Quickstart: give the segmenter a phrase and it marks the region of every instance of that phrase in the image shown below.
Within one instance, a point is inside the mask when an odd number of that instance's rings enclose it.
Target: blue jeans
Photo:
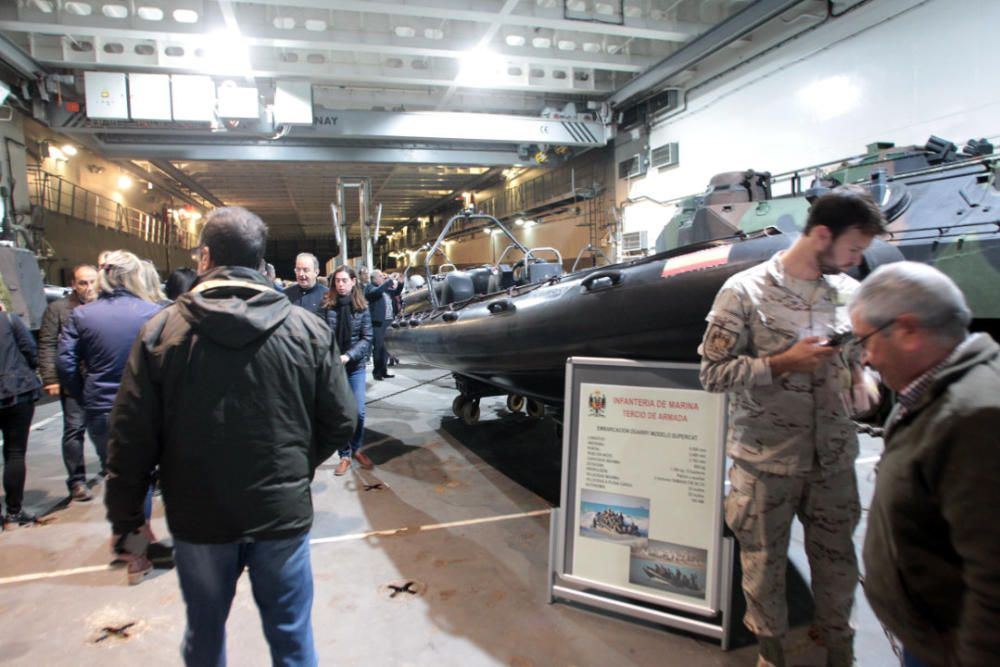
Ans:
[[[104,412],[99,412],[87,411],[85,414],[85,426],[87,432],[95,446],[100,462],[100,472],[102,476],[106,475],[107,455],[107,448],[109,437],[109,421],[110,411]]]
[[[85,413],[78,400],[65,393],[61,393],[60,398],[63,416],[62,454],[67,473],[67,486],[70,491],[75,484],[86,482],[85,454]]]
[[[356,400],[358,415],[357,427],[349,442],[349,447],[343,449],[338,452],[341,457],[347,457],[354,454],[363,444],[364,434],[365,403],[366,391],[366,369],[363,363],[348,373],[348,380]]]
[[[309,533],[295,538],[244,543],[216,544],[195,544],[176,539],[174,555],[179,582],[187,610],[187,624],[182,645],[182,655],[186,665],[220,667],[226,665],[225,626],[238,581],[244,568],[248,568],[254,598],[259,609],[273,664],[289,667],[312,667],[317,665],[311,622],[313,587],[309,549]]]
[[[93,412],[87,411],[85,420],[87,432],[96,447],[101,464],[101,475],[106,475],[108,443],[110,434],[110,427],[109,420],[110,412]],[[148,523],[152,513],[152,506],[153,486],[149,487],[144,502],[144,515]]]

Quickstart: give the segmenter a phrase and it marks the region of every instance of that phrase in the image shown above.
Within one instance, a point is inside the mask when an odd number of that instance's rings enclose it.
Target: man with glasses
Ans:
[[[884,383],[899,394],[886,425],[884,451],[881,459],[864,542],[865,592],[878,618],[902,641],[906,666],[959,665],[967,667],[995,665],[1000,654],[1000,540],[994,516],[1000,504],[1000,446],[1000,347],[988,334],[968,334],[971,313],[959,288],[940,271],[924,264],[903,261],[877,269],[854,294],[848,306],[853,327],[868,362],[881,373]]]
[[[729,393],[729,428],[726,451],[734,461],[730,471],[731,490],[725,501],[725,519],[739,541],[747,610],[743,621],[759,640],[758,667],[784,667],[782,640],[788,629],[785,577],[791,522],[797,515],[803,524],[816,606],[815,626],[828,651],[828,667],[847,667],[853,663],[853,632],[849,620],[858,573],[852,535],[861,514],[854,465],[859,445],[850,412],[852,391],[863,379],[857,357],[841,346],[826,344],[830,336],[849,327],[845,303],[858,284],[842,272],[860,264],[873,238],[883,232],[884,218],[865,190],[839,188],[818,198],[810,209],[804,231],[789,248],[757,266],[732,276],[722,287],[707,318],[708,326],[699,352],[702,356],[701,381],[708,391]]]
[[[285,289],[285,294],[293,305],[302,307],[319,316],[322,302],[328,288],[318,283],[317,279],[319,274],[319,262],[315,255],[308,253],[301,253],[296,257],[294,270],[296,283]]]

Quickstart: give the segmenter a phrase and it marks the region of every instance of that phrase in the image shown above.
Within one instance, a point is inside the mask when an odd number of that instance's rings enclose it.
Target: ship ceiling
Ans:
[[[609,142],[615,112],[668,87],[681,87],[705,79],[858,0],[542,0],[250,0],[17,0],[0,3],[0,61],[22,107],[60,132],[113,159],[152,171],[206,202],[247,206],[267,218],[276,240],[329,235],[338,179],[369,179],[373,204],[382,204],[382,228],[389,232],[468,190],[497,181],[504,166],[524,164],[539,147],[566,146],[576,153]],[[82,99],[85,72],[206,74],[256,88],[264,108],[259,119],[202,123],[95,121],[64,103]],[[313,126],[276,126],[267,111],[279,82],[311,82]],[[215,54],[228,49],[235,34],[246,50],[236,73],[216,71]]]

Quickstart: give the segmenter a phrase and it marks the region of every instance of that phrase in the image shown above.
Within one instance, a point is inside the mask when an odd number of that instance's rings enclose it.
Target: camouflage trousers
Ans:
[[[725,500],[725,519],[740,544],[743,575],[742,584],[747,606],[744,624],[758,636],[781,637],[787,632],[786,571],[792,520],[796,515],[804,526],[805,546],[811,573],[812,590],[815,601],[815,624],[827,645],[850,641],[854,635],[849,621],[858,579],[858,565],[852,536],[860,517],[860,505],[854,468],[825,477],[816,472],[801,476],[786,476],[767,473],[737,462],[730,468],[731,489]]]

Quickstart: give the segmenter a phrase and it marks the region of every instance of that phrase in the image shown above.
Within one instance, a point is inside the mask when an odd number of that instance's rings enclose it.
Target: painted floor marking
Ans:
[[[551,513],[551,508],[527,512],[465,520],[419,526],[412,526],[395,529],[379,530],[353,534],[314,539],[310,541],[311,545],[331,543],[364,539],[374,536],[391,536],[474,525],[497,522],[530,517],[546,515]]]
[[[0,585],[13,584],[52,578],[107,571],[113,569],[111,565],[90,566],[52,572],[46,572],[29,574],[0,578]]]
[[[309,540],[311,545],[323,544],[364,539],[375,536],[391,536],[483,524],[546,515],[550,513],[552,509],[543,509],[528,512],[426,525],[384,530],[369,531],[360,533]],[[84,574],[108,571],[116,568],[109,564],[107,565],[90,566],[57,571],[36,573],[0,578],[0,586]]]
[[[30,430],[31,432],[39,428],[43,427],[51,422],[62,418],[62,412],[60,411],[51,416],[31,425]]]

